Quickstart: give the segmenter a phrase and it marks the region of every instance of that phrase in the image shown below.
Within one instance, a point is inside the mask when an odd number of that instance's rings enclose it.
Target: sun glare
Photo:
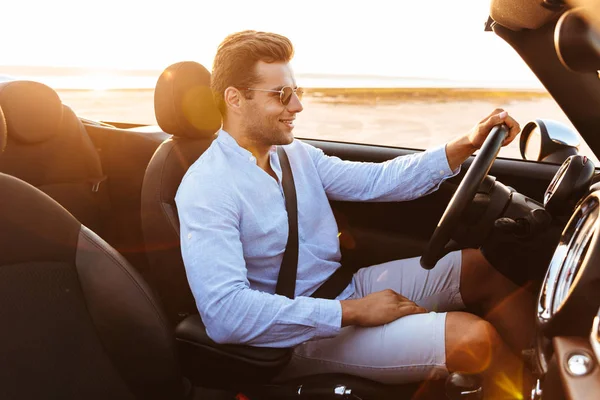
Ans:
[[[114,81],[114,77],[107,75],[101,75],[92,74],[88,75],[81,76],[81,82],[82,86],[94,91],[102,92],[115,87]]]
[[[166,8],[163,2],[149,2],[141,0],[111,0],[83,5],[77,0],[58,0],[46,8],[50,11],[57,9],[82,9],[87,17],[73,20],[68,13],[58,13],[55,18],[47,19],[36,4],[37,17],[27,23],[37,29],[23,30],[24,22],[18,18],[10,18],[0,25],[0,36],[16,38],[3,44],[1,65],[9,59],[11,65],[96,68],[139,70],[160,70],[177,61],[194,60],[210,66],[218,45],[226,35],[244,29],[266,30],[284,34],[292,40],[297,50],[293,62],[296,73],[358,75],[470,80],[517,79],[537,81],[519,58],[513,63],[490,63],[489,59],[515,57],[513,49],[491,33],[482,31],[489,12],[488,2],[477,0],[463,0],[460,7],[443,0],[431,0],[406,4],[381,0],[371,0],[368,5],[352,4],[338,0],[306,0],[300,8],[293,5],[284,6],[276,0],[213,2],[201,2],[186,0],[172,0]],[[28,15],[28,1],[10,1],[1,9],[5,15]],[[114,85],[103,76],[89,76],[95,90],[103,90]],[[228,15],[226,19],[198,19],[198,15]],[[291,23],[281,14],[294,15],[293,21],[308,21],[310,29],[303,23]],[[160,30],[146,29],[150,26],[162,26]],[[138,36],[130,32],[144,32]],[[72,51],[75,47],[86,51]]]

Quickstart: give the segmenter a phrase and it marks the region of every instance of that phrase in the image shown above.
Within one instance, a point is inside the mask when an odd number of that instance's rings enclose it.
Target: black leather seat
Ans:
[[[183,399],[186,391],[178,369],[172,332],[164,314],[145,283],[120,255],[95,234],[80,223],[58,203],[31,185],[12,176],[0,173],[0,324],[0,400],[55,399]],[[4,147],[6,127],[0,111],[0,150]]]
[[[198,313],[193,296],[189,287],[181,254],[179,238],[179,222],[175,202],[175,194],[186,171],[211,144],[221,126],[221,116],[213,101],[210,85],[210,73],[200,64],[193,62],[181,62],[170,66],[160,76],[156,86],[154,98],[156,119],[162,130],[172,136],[161,144],[148,164],[143,181],[141,210],[142,214],[142,226],[149,268],[141,273],[156,290],[164,305],[168,316],[174,325],[189,315]]]
[[[8,131],[8,140],[4,155],[0,159],[0,172],[14,176],[27,182],[41,190],[57,201],[85,225],[105,238],[107,234],[106,217],[110,207],[102,169],[98,153],[81,122],[69,107],[63,105],[57,93],[49,87],[41,83],[28,81],[12,81],[0,83],[0,106],[4,110]]]

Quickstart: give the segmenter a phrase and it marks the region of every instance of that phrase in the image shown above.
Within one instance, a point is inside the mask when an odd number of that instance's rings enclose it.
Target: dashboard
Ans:
[[[534,372],[537,382],[531,393],[531,399],[600,399],[600,245],[598,235],[600,228],[600,184],[593,184],[595,167],[585,156],[576,155],[568,158],[557,172],[544,195],[544,204],[548,212],[556,215],[572,212],[561,235],[550,262],[539,293],[536,314],[537,331]]]

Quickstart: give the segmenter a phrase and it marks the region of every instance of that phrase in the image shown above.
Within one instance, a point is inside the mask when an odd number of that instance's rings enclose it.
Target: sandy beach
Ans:
[[[532,91],[511,91],[472,89],[308,89],[303,101],[304,111],[297,115],[295,137],[355,142],[424,149],[442,144],[460,134],[467,132],[474,124],[496,108],[504,108],[523,126],[529,121],[539,118],[553,119],[572,127],[565,115],[547,93]],[[108,90],[102,91],[58,90],[64,103],[72,107],[79,116],[95,120],[127,122],[146,124],[156,124],[153,105],[153,90]],[[500,152],[501,157],[521,158],[517,140]],[[583,142],[580,153],[592,156],[589,149]]]

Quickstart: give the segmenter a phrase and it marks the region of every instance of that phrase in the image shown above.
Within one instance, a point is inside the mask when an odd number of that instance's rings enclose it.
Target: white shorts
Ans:
[[[337,337],[306,342],[296,347],[291,361],[277,379],[282,380],[307,375],[330,373],[341,373],[359,376],[387,384],[399,384],[421,380],[442,378],[447,375],[445,349],[445,311],[459,310],[464,308],[460,292],[461,252],[457,251],[444,256],[433,269],[428,271],[420,267],[419,258],[399,260],[360,269],[354,276],[356,291],[354,298],[364,297],[368,294],[386,289],[392,289],[430,311],[426,314],[410,315],[379,327],[344,327]]]

